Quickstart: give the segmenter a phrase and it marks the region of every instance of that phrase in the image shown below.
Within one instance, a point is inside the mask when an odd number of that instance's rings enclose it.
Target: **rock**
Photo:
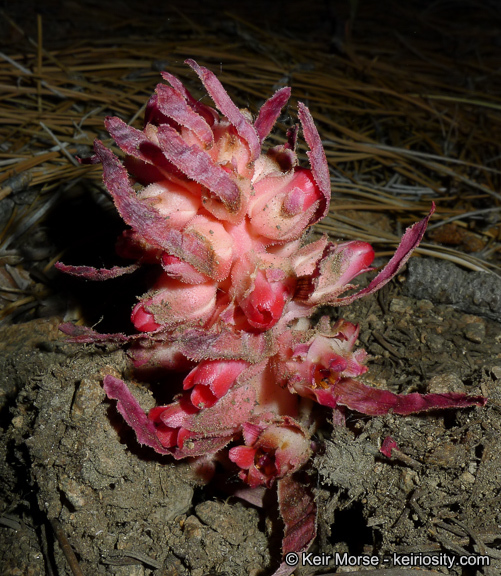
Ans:
[[[418,299],[427,299],[439,304],[449,304],[465,312],[482,316],[501,322],[501,279],[496,274],[484,272],[469,272],[449,262],[437,259],[413,258],[408,265],[408,276],[405,288],[407,294]]]

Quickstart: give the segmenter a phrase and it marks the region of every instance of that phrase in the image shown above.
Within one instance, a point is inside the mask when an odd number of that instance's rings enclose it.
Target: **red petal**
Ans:
[[[328,211],[331,197],[331,190],[329,169],[323,146],[319,134],[312,117],[308,109],[303,103],[298,102],[298,116],[302,126],[305,139],[310,149],[307,153],[314,178],[324,197],[324,201],[321,207],[318,211],[312,224],[325,217]]]
[[[285,525],[285,532],[282,544],[282,552],[283,556],[291,552],[296,552],[301,558],[301,553],[307,550],[315,538],[316,534],[316,520],[317,512],[312,491],[310,485],[299,480],[299,475],[293,475],[278,480],[278,499],[280,512]],[[292,573],[296,567],[287,565],[284,561],[273,576],[286,576]]]
[[[428,222],[435,210],[435,205],[432,201],[432,207],[427,217],[408,228],[405,232],[395,253],[383,270],[372,280],[368,286],[357,293],[347,297],[336,300],[336,305],[347,305],[361,297],[372,293],[380,289],[394,277],[405,264],[410,257],[413,251],[420,243],[425,233]]]
[[[385,390],[377,389],[367,386],[356,380],[346,378],[335,384],[333,388],[332,394],[337,403],[362,413],[373,416],[386,414],[391,411],[396,414],[405,415],[436,409],[461,408],[472,406],[484,406],[488,400],[481,396],[470,396],[458,393],[430,394],[424,394],[415,393],[398,395]]]
[[[289,87],[285,87],[275,92],[273,96],[264,103],[260,109],[258,116],[254,124],[255,129],[261,142],[262,143],[270,132],[280,114],[281,110],[291,96],[291,90]]]
[[[237,464],[242,469],[246,470],[254,466],[254,461],[256,450],[249,446],[237,446],[230,449],[228,455],[231,461]]]
[[[260,154],[260,142],[255,128],[246,118],[231,99],[222,85],[215,75],[209,69],[199,66],[193,59],[189,59],[184,62],[189,65],[198,75],[217,107],[236,129],[240,137],[244,139],[248,144],[251,155],[251,161],[255,160]]]
[[[155,425],[147,416],[135,398],[131,393],[124,382],[108,374],[104,379],[103,383],[103,387],[106,393],[109,398],[118,400],[117,405],[117,409],[136,434],[137,439],[140,444],[150,446],[157,452],[161,454],[170,454],[171,452],[164,447],[157,436]]]
[[[66,265],[60,262],[56,262],[54,267],[63,272],[74,276],[81,277],[93,280],[102,281],[122,276],[123,275],[132,273],[139,268],[139,264],[134,264],[124,267],[117,266],[110,269],[99,269],[87,266],[78,266]]]

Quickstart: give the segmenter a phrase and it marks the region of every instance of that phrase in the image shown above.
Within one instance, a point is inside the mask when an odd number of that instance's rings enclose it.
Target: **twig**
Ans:
[[[75,554],[61,526],[61,525],[57,519],[50,519],[51,526],[57,539],[70,568],[74,576],[84,576],[77,559]]]

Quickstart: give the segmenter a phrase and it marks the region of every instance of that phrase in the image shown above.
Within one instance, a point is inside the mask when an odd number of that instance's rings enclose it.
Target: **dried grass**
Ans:
[[[16,257],[16,242],[40,223],[65,191],[80,182],[100,182],[100,166],[79,165],[74,156],[88,153],[96,136],[113,145],[102,130],[105,115],[116,115],[140,127],[144,106],[159,79],[159,71],[165,68],[182,78],[196,95],[204,96],[192,72],[181,63],[189,56],[212,68],[238,103],[254,111],[273,91],[284,85],[292,86],[294,95],[287,114],[295,114],[296,99],[309,105],[321,133],[332,174],[333,198],[330,215],[318,228],[336,239],[363,239],[375,244],[379,255],[391,254],[403,229],[428,212],[432,199],[438,206],[431,225],[436,242],[425,241],[417,251],[422,254],[452,261],[470,269],[501,273],[501,156],[499,147],[501,128],[501,95],[497,55],[486,37],[501,18],[495,5],[487,3],[484,12],[471,15],[477,20],[469,28],[443,21],[439,2],[417,12],[395,4],[394,19],[381,17],[375,2],[362,5],[348,37],[335,36],[333,42],[342,50],[331,51],[325,37],[313,42],[297,33],[270,32],[228,13],[224,18],[226,29],[196,22],[189,15],[177,14],[170,24],[176,35],[119,35],[129,25],[115,16],[116,35],[69,42],[56,49],[44,49],[42,17],[37,20],[37,40],[25,37],[22,51],[0,52],[0,201],[30,189],[38,192],[28,209],[17,210],[0,233],[0,262],[22,269],[26,265]],[[4,268],[0,283],[1,316],[6,317],[17,307],[34,306],[46,292],[28,293]],[[456,248],[438,231],[447,223],[458,233],[474,235],[476,251],[468,254],[460,241]],[[418,19],[420,35],[397,27],[401,23]],[[381,215],[391,217],[388,229],[380,227]],[[285,123],[270,142],[278,142],[285,132]],[[44,263],[44,273],[49,271],[53,259]]]

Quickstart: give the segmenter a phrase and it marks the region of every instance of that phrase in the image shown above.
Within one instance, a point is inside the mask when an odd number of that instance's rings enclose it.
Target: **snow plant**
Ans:
[[[328,213],[331,193],[329,171],[321,140],[307,106],[298,103],[298,119],[308,148],[309,167],[299,166],[296,148],[299,126],[289,129],[286,143],[262,150],[262,146],[290,96],[290,88],[281,88],[263,105],[254,119],[248,110],[237,108],[213,72],[188,59],[218,109],[196,100],[178,79],[166,71],[147,106],[144,130],[135,129],[114,116],[106,119],[105,126],[126,157],[123,161],[96,139],[93,161],[102,163],[104,183],[128,228],[118,242],[118,254],[136,261],[129,266],[104,269],[56,264],[61,271],[90,279],[103,280],[135,271],[139,265],[154,265],[160,272],[156,281],[132,310],[131,320],[138,332],[132,336],[106,335],[68,325],[62,327],[77,341],[121,340],[129,342],[129,352],[137,368],[155,368],[165,373],[165,385],[172,370],[185,373],[182,389],[168,405],[155,407],[146,415],[124,381],[108,375],[104,380],[104,389],[137,436],[138,442],[177,459],[220,458],[224,454],[243,482],[252,488],[277,486],[280,510],[286,527],[282,553],[305,551],[316,535],[316,510],[311,490],[298,473],[312,457],[312,438],[328,410],[334,423],[342,423],[346,409],[369,415],[393,413],[405,415],[431,409],[483,405],[485,399],[457,394],[398,395],[368,386],[357,379],[367,371],[365,350],[355,348],[359,327],[343,320],[332,323],[326,316],[313,326],[309,319],[320,305],[344,306],[383,287],[402,267],[423,236],[431,213],[406,231],[392,259],[365,288],[358,291],[351,281],[370,270],[375,254],[369,243],[357,241],[335,243],[324,237],[307,244],[304,232]],[[279,573],[292,572],[283,564]]]

